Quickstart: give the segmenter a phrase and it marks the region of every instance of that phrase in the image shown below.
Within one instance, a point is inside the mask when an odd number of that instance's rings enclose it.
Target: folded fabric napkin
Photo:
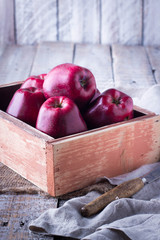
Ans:
[[[57,209],[49,209],[36,219],[30,223],[29,228],[32,231],[45,234],[69,237],[76,239],[92,240],[110,240],[114,239],[119,240],[125,239],[140,240],[156,240],[160,239],[160,179],[157,180],[149,184],[147,184],[137,193],[131,198],[127,198],[115,200],[107,206],[99,213],[88,218],[82,217],[80,213],[80,208],[100,195],[98,192],[93,191],[84,196],[75,198],[68,201],[61,207]],[[132,172],[110,179],[108,179],[111,184],[117,185],[128,180],[141,176],[150,171],[157,166],[160,165],[160,162],[157,163],[145,165]]]

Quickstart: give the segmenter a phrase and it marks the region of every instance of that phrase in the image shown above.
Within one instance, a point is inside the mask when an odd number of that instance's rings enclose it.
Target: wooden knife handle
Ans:
[[[144,185],[144,183],[141,178],[136,178],[125,182],[121,184],[109,191],[103,194],[94,200],[83,207],[81,208],[81,212],[82,216],[87,217],[88,217],[97,213],[100,211],[111,202],[120,198],[126,198],[131,196],[140,190]]]

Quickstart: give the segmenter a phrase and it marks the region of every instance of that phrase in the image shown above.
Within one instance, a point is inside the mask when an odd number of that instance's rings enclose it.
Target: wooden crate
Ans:
[[[13,94],[19,88],[20,82],[7,85],[0,86],[0,158],[3,163],[48,193],[53,196],[58,196],[76,190],[80,189],[94,182],[97,177],[106,176],[111,177],[128,172],[135,169],[144,164],[152,163],[158,161],[160,156],[160,116],[137,107],[134,108],[134,119],[78,134],[57,139],[55,139],[43,133],[23,122],[5,113],[6,108]]]

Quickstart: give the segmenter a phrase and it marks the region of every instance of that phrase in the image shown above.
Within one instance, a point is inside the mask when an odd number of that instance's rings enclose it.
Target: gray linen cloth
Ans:
[[[121,240],[125,239],[140,240],[156,240],[160,239],[160,179],[159,179],[149,184],[146,184],[143,189],[142,189],[131,198],[126,198],[115,200],[107,206],[99,213],[88,218],[82,217],[80,213],[80,209],[85,204],[91,201],[100,195],[98,192],[93,191],[84,196],[75,198],[69,200],[61,207],[57,209],[49,209],[30,223],[29,228],[32,231],[52,235],[70,237],[76,239],[91,240]],[[108,179],[111,184],[117,185],[125,181],[141,176],[154,168],[160,164],[160,162],[157,163],[145,165],[132,172],[110,179]]]

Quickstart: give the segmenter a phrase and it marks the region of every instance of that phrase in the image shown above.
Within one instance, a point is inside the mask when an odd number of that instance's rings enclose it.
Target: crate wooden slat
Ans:
[[[55,186],[56,195],[60,195],[64,192],[76,190],[78,188],[82,188],[94,182],[97,177],[105,176],[110,177],[116,176],[133,170],[144,164],[152,163],[159,160],[160,148],[160,116],[149,115],[148,117],[142,117],[141,119],[122,124],[115,124],[114,126],[106,127],[100,130],[95,131],[75,137],[60,141],[54,142]]]
[[[135,118],[126,122],[115,124],[101,128],[81,133],[58,139],[54,139],[30,126],[14,118],[3,111],[0,112],[0,154],[2,162],[39,187],[53,196],[58,196],[84,187],[94,182],[96,178],[104,175],[108,177],[112,177],[132,170],[144,164],[155,162],[159,160],[160,150],[160,117],[145,110],[139,109],[135,109]],[[12,89],[16,84],[8,87],[8,93]],[[1,87],[0,92],[3,92],[4,87]],[[3,104],[0,107],[3,110]],[[4,102],[1,98],[0,102]]]
[[[42,189],[47,192],[49,187],[54,187],[48,184],[49,179],[51,178],[49,172],[53,169],[51,165],[47,163],[48,157],[49,152],[47,152],[48,147],[47,142],[50,138],[46,136],[43,137],[38,133],[34,131],[32,135],[32,130],[29,125],[24,124],[20,121],[15,121],[11,118],[1,111],[0,114],[0,128],[1,136],[0,134],[1,150],[1,161],[15,171],[29,180],[34,183]],[[6,155],[7,151],[9,153]]]

